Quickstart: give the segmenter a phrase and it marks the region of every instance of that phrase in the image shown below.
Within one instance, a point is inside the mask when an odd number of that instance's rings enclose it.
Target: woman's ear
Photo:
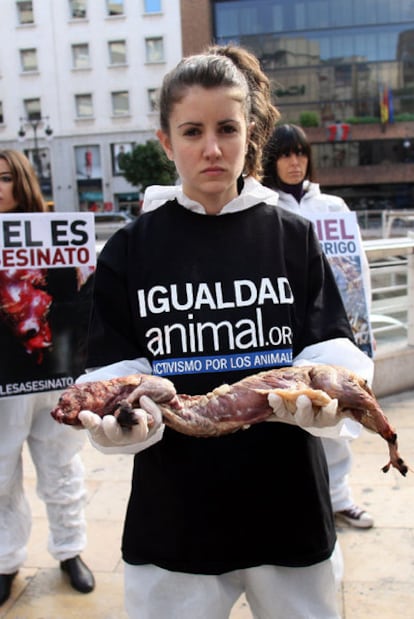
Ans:
[[[160,129],[156,132],[156,134],[158,139],[163,149],[169,160],[174,161],[173,151],[170,139],[168,135]]]

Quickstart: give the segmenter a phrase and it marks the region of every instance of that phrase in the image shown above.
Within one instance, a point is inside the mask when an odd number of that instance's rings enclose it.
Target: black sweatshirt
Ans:
[[[310,223],[297,215],[262,203],[240,212],[217,217],[193,213],[174,201],[142,216],[110,238],[101,254],[95,278],[95,294],[89,346],[88,367],[103,366],[120,360],[147,357],[152,363],[154,373],[169,376],[179,393],[202,394],[225,382],[230,384],[246,376],[278,365],[287,366],[304,347],[338,337],[353,338],[334,278]],[[135,456],[132,489],[126,517],[122,548],[125,561],[132,564],[152,563],[169,570],[213,574],[259,565],[308,566],[329,558],[336,539],[329,494],[327,466],[320,440],[297,427],[279,423],[261,423],[230,435],[208,439],[185,436],[165,427],[163,440]]]

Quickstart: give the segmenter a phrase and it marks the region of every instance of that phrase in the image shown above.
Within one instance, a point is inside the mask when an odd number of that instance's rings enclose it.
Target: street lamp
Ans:
[[[36,173],[39,178],[42,176],[42,170],[39,151],[38,138],[38,129],[43,126],[44,122],[48,123],[47,124],[45,130],[44,129],[47,138],[51,138],[53,131],[49,124],[49,117],[47,116],[45,117],[40,117],[36,119],[24,118],[20,117],[20,128],[18,132],[19,139],[23,140],[26,134],[26,127],[31,127],[33,131],[34,137],[34,143],[33,158],[34,166]]]

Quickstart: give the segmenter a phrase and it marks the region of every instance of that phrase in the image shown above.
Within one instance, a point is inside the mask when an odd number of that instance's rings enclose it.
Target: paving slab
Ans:
[[[75,592],[69,586],[65,575],[47,551],[48,526],[44,504],[37,498],[35,470],[25,447],[24,453],[25,486],[32,509],[33,524],[26,563],[14,581],[11,599],[0,608],[0,619],[127,619],[123,606],[123,568],[120,549],[123,518],[127,504],[132,468],[132,456],[106,456],[93,449],[87,441],[82,453],[85,469],[88,498],[86,509],[88,525],[88,545],[82,556],[94,572],[97,584],[95,591],[86,595]],[[350,481],[355,501],[371,512],[376,522],[372,530],[357,530],[344,526],[338,526],[338,535],[345,561],[345,573],[339,596],[342,619],[414,619],[414,473],[412,469],[404,479],[394,468],[385,475],[381,469],[388,460],[388,448],[386,442],[377,435],[364,430],[352,446],[354,462],[350,477]],[[381,404],[392,425],[397,429],[401,455],[414,469],[414,390],[380,399]],[[247,603],[243,595],[233,609],[230,619],[253,619]]]

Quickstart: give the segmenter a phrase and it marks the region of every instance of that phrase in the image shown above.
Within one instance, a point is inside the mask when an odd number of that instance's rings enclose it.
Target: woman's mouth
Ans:
[[[294,170],[296,171],[290,171],[289,174],[290,176],[295,178],[299,178],[301,179],[303,175],[302,171],[298,170]]]
[[[216,166],[212,166],[202,170],[202,173],[207,175],[210,176],[215,176],[220,174],[224,172],[223,168]]]

